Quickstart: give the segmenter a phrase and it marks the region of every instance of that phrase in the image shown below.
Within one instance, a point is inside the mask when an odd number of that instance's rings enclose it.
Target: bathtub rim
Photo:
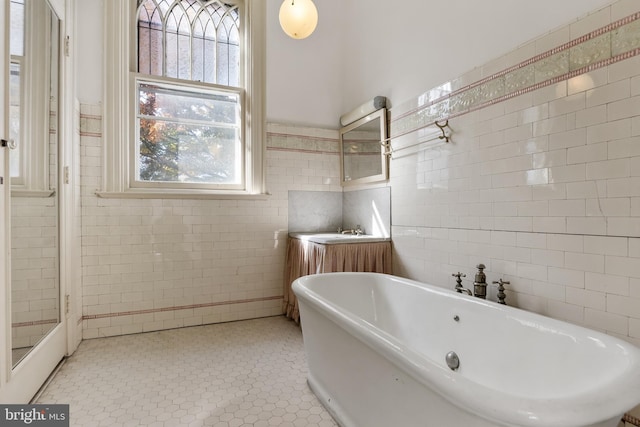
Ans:
[[[539,314],[459,294],[452,290],[396,276],[379,273],[352,273],[341,272],[304,276],[294,281],[292,287],[302,304],[308,303],[314,308],[322,312],[335,324],[348,332],[373,350],[378,352],[391,363],[454,405],[498,424],[513,424],[518,426],[555,427],[588,426],[619,418],[628,410],[638,404],[638,399],[625,391],[636,391],[635,396],[640,393],[640,350],[632,344],[612,336],[580,326]],[[368,276],[421,288],[450,299],[481,305],[489,309],[510,313],[514,317],[548,322],[563,329],[569,328],[572,333],[579,332],[602,339],[610,345],[621,346],[629,355],[629,365],[623,373],[587,391],[549,399],[515,396],[477,383],[429,359],[413,350],[391,335],[379,329],[374,325],[345,311],[338,305],[330,302],[309,288],[307,284],[320,280],[329,280],[353,275]]]

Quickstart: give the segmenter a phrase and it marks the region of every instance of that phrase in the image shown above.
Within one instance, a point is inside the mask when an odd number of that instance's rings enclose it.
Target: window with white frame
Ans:
[[[264,6],[261,0],[135,0],[135,10],[129,0],[105,1],[107,16],[107,38],[107,62],[114,71],[127,65],[129,85],[124,74],[108,80],[104,114],[106,154],[105,165],[105,190],[98,194],[105,197],[119,197],[114,193],[126,193],[155,195],[198,194],[259,194],[263,192],[262,173],[262,158],[264,131],[262,122],[263,96]],[[131,42],[129,55],[121,51],[125,36],[117,32],[129,30]],[[128,28],[117,22],[127,12],[131,24]]]

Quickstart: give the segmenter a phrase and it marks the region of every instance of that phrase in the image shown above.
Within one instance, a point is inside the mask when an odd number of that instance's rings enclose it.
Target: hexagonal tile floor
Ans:
[[[69,358],[39,397],[37,403],[70,403],[70,426],[203,426],[226,427],[329,427],[338,426],[306,385],[307,370],[300,327],[283,316],[259,319],[83,341],[73,356]]]

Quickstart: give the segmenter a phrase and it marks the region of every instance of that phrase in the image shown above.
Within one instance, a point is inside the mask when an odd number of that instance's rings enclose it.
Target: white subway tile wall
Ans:
[[[26,192],[11,195],[11,313],[12,349],[22,349],[21,353],[41,340],[44,335],[58,323],[59,313],[59,269],[58,248],[59,244],[58,227],[58,206],[57,197],[44,197]],[[49,150],[49,176],[46,188],[54,191],[58,188],[57,181],[58,164],[57,104],[52,97],[50,109]]]
[[[58,243],[57,208],[55,199],[50,197],[12,197],[12,260],[11,264],[12,300],[12,344],[14,349],[34,346],[58,321],[58,295],[59,291],[58,274],[58,257],[57,247]]]
[[[415,131],[429,124],[424,121],[449,116],[453,134],[451,144],[423,145],[390,162],[395,273],[444,287],[454,287],[451,272],[466,272],[467,287],[472,283],[476,263],[485,263],[488,282],[502,278],[512,282],[506,286],[508,304],[597,329],[640,345],[640,124],[640,3],[622,0],[535,41],[537,57],[532,58],[529,44],[503,57],[506,71],[494,69],[488,79],[507,77],[507,87],[501,98],[468,101],[462,109],[453,98],[469,99],[477,81],[463,76],[391,110],[391,131],[394,145],[405,146],[419,141]],[[571,70],[585,66],[582,55],[588,55],[590,63],[579,74],[568,72],[562,52],[570,53],[568,63]],[[586,43],[603,36],[618,50],[610,51],[608,44]],[[434,104],[447,103],[448,110],[433,108]],[[441,88],[460,88],[449,96]],[[528,79],[527,73],[535,73],[535,80]]]
[[[118,335],[281,314],[283,269],[287,230],[288,190],[340,191],[337,131],[273,125],[268,126],[267,149],[267,185],[271,196],[266,200],[99,199],[95,193],[101,187],[102,163],[101,111],[98,105],[81,105],[80,119],[82,194],[82,261],[83,269],[82,326],[84,338]]]

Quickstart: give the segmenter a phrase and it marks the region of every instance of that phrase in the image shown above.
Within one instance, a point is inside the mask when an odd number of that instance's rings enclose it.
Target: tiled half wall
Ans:
[[[402,275],[448,288],[455,285],[451,273],[459,271],[467,274],[465,286],[469,286],[477,263],[486,263],[488,280],[508,279],[507,304],[598,329],[640,345],[640,2],[622,0],[540,38],[391,110],[390,126],[394,148],[414,146],[401,151],[391,161],[393,231],[396,271]],[[434,120],[447,118],[452,129],[451,143],[420,142],[424,132],[433,132],[428,125]]]
[[[269,124],[267,138],[267,186],[271,196],[266,200],[101,199],[94,194],[101,187],[102,165],[102,113],[99,105],[81,105],[80,117],[82,205],[83,338],[126,334],[281,314],[282,278],[287,231],[289,190],[306,191],[339,191],[338,131]]]

